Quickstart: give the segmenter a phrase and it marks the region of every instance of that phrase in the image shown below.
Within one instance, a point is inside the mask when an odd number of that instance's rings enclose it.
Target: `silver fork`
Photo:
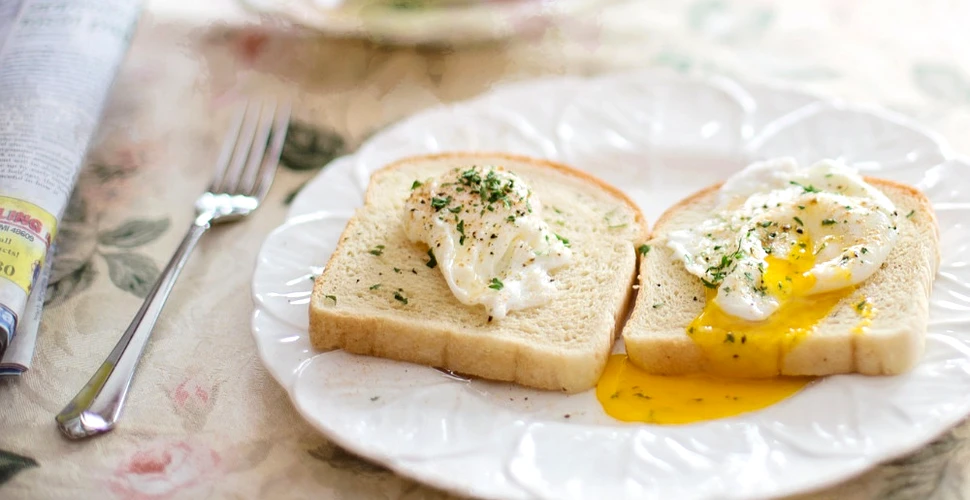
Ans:
[[[257,208],[269,189],[277,168],[288,124],[290,111],[289,104],[249,103],[238,111],[226,138],[218,161],[216,173],[207,191],[198,198],[195,205],[197,215],[180,245],[151,290],[131,323],[105,361],[81,390],[56,417],[57,426],[69,439],[80,439],[111,431],[118,421],[139,361],[162,309],[183,266],[203,234],[214,224],[235,221],[247,216]]]

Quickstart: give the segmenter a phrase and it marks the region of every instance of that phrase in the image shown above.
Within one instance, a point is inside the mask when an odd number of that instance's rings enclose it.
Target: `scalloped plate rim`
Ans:
[[[848,111],[866,114],[884,121],[888,121],[924,136],[937,147],[944,162],[958,162],[970,165],[966,156],[955,154],[946,140],[936,132],[901,113],[873,105],[860,104],[838,99],[826,99],[812,94],[781,86],[759,83],[744,85],[745,90],[753,88],[771,91],[782,91],[810,98],[810,103],[778,116],[769,122],[774,122],[805,107],[824,105]],[[858,467],[845,468],[846,472],[838,477],[832,476],[823,481],[815,481],[810,489],[804,487],[777,491],[762,498],[767,498],[778,494],[787,495],[817,491],[860,475],[882,462],[889,461],[909,453],[944,434],[970,412],[970,400],[959,401],[959,411],[953,411],[940,420],[941,426],[926,429],[924,436],[909,443],[893,442],[891,446],[883,447],[878,461],[868,455],[862,456]],[[284,384],[265,356],[262,343],[257,339],[257,348],[260,353],[260,358],[274,376],[287,390],[288,395],[303,417],[316,429],[326,435],[336,443],[365,457],[380,463],[405,476],[416,478],[443,489],[460,494],[483,494],[462,489],[451,484],[443,483],[432,474],[417,474],[398,459],[382,456],[378,453],[368,453],[356,446],[353,440],[333,432],[310,415],[306,415],[293,390],[299,373],[294,374],[291,384]],[[657,73],[652,71],[637,70],[592,77],[549,77],[511,83],[495,87],[491,92],[460,102],[444,106],[470,106],[501,92],[552,83],[562,80],[577,80],[581,83],[602,82],[617,78],[635,77]],[[419,113],[390,125],[367,141],[376,141],[425,113]],[[308,214],[294,214],[295,205],[288,211],[286,222],[274,230],[273,234]],[[354,160],[355,153],[336,158],[333,162]],[[712,78],[685,78],[692,81],[711,82]],[[318,179],[319,175],[307,184],[307,189]],[[270,236],[259,251],[261,256]],[[312,190],[306,189],[297,198]],[[443,106],[438,106],[427,111],[439,109]],[[305,362],[300,371],[307,367]]]

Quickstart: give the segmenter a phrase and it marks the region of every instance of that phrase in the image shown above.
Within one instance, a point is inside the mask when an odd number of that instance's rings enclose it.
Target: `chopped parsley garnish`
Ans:
[[[494,170],[490,170],[483,180],[481,174],[476,170],[476,166],[464,171],[459,174],[459,183],[469,188],[471,192],[480,195],[485,204],[484,210],[494,211],[494,207],[492,204],[500,202],[507,207],[511,207],[511,201],[508,196],[513,193],[514,185],[514,180],[511,179],[504,183],[496,174]]]
[[[862,254],[865,254],[869,252],[869,251],[866,247],[862,247],[860,251],[861,251]]]
[[[399,274],[401,273],[401,269],[396,267],[393,268],[393,269],[395,273]]]
[[[515,222],[516,219],[515,215],[510,215],[505,219],[509,222]]]
[[[433,269],[437,266],[437,262],[432,249],[429,249],[427,253],[429,260],[426,264],[427,266],[428,267]]]
[[[915,213],[915,210],[911,210],[905,217],[907,218],[911,218]]]
[[[386,246],[382,245],[377,245],[376,247],[370,250],[369,251],[370,254],[377,256],[381,256]]]
[[[803,189],[805,193],[816,193],[821,192],[820,190],[811,185],[806,186],[799,183],[795,181],[790,181],[790,184],[793,185],[800,187]]]
[[[655,309],[657,309],[663,306],[665,304],[661,303],[656,303],[651,306]]]
[[[416,180],[412,183],[411,190],[413,190],[423,185],[423,183],[417,180]]]
[[[753,275],[749,272],[744,272],[744,275],[748,281],[753,281]]]
[[[460,220],[457,225],[457,230],[460,235],[459,244],[463,246],[466,236],[465,237],[464,227],[464,220]]]
[[[836,224],[837,222],[836,220],[829,218],[821,220],[821,225],[826,226]]]
[[[325,295],[325,299],[328,299],[333,301],[335,305],[337,302],[337,297],[334,295]]]
[[[770,226],[771,226],[772,222],[770,221],[764,221],[759,224],[762,228],[766,228]]]
[[[651,249],[650,245],[645,244],[641,244],[638,248],[637,250],[640,255],[646,255]]]
[[[735,342],[735,338],[733,333],[729,332],[726,335],[724,342],[728,343],[733,343]]]
[[[798,205],[798,207],[800,210],[804,210],[805,208],[805,206],[803,205]]]
[[[432,207],[437,211],[445,207],[451,203],[452,199],[450,195],[444,198],[438,197],[433,197],[431,203]]]
[[[563,237],[558,234],[555,234],[555,237],[560,241],[567,247],[570,247],[570,241],[567,239]]]
[[[375,290],[381,287],[381,286],[380,282],[369,287],[370,290]]]
[[[403,303],[401,304],[407,305],[408,303],[408,298],[404,296],[398,291],[396,291],[393,296],[395,300],[396,300]]]
[[[739,239],[737,250],[730,254],[722,255],[718,264],[711,266],[706,269],[706,273],[711,276],[710,282],[702,278],[702,282],[709,288],[715,288],[733,268],[737,261],[743,257],[743,253],[741,250],[741,242]]]
[[[856,309],[859,311],[863,311],[866,305],[867,305],[867,301],[865,300],[863,300],[856,305]]]
[[[462,210],[463,206],[464,205],[458,205],[460,206],[450,208],[448,209],[450,213],[456,214],[460,212]]]
[[[793,217],[794,221],[796,222],[801,226],[803,226],[804,225],[802,221],[799,217],[795,216],[797,217]]]
[[[490,283],[488,287],[491,289],[498,290],[502,290],[504,287],[504,283],[500,280],[497,278],[493,278]]]

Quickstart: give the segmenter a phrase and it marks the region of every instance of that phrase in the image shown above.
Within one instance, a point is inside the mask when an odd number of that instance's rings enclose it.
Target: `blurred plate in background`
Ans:
[[[238,0],[242,5],[259,14],[281,17],[300,25],[334,36],[371,38],[385,43],[404,44],[466,44],[492,41],[539,32],[554,26],[561,20],[572,16],[593,15],[595,10],[619,0]]]

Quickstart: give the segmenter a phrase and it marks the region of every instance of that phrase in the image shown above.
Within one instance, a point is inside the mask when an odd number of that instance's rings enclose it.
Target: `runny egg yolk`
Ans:
[[[714,294],[710,291],[704,310],[687,326],[687,333],[703,351],[707,365],[704,369],[712,374],[742,378],[762,378],[779,376],[786,355],[826,317],[839,302],[854,291],[854,287],[847,287],[830,292],[811,295],[807,294],[815,284],[815,278],[809,272],[815,264],[815,254],[828,242],[823,240],[814,245],[807,238],[799,239],[786,257],[768,256],[761,285],[762,293],[770,294],[780,303],[780,307],[764,321],[749,321],[727,314],[712,300]]]
[[[823,239],[814,243],[807,238],[799,239],[786,257],[768,255],[760,287],[780,303],[780,307],[764,321],[748,321],[725,313],[714,301],[715,291],[709,289],[705,308],[687,327],[688,334],[701,349],[706,359],[705,373],[676,376],[651,375],[632,364],[625,355],[612,355],[596,388],[597,397],[606,413],[619,420],[664,424],[682,424],[728,417],[768,407],[796,393],[815,379],[811,377],[779,377],[784,357],[844,298],[850,295],[856,287],[847,287],[831,292],[808,295],[816,282],[810,271],[815,265],[815,256],[823,246],[834,242]],[[859,328],[864,328],[872,307],[862,300],[857,307],[863,320]]]
[[[733,416],[767,407],[780,401],[799,391],[814,379],[808,377],[790,377],[766,379],[724,379],[708,374],[695,374],[680,376],[662,376],[648,374],[630,362],[626,355],[612,355],[609,360],[596,388],[597,399],[607,414],[621,421],[660,424],[684,424]]]

